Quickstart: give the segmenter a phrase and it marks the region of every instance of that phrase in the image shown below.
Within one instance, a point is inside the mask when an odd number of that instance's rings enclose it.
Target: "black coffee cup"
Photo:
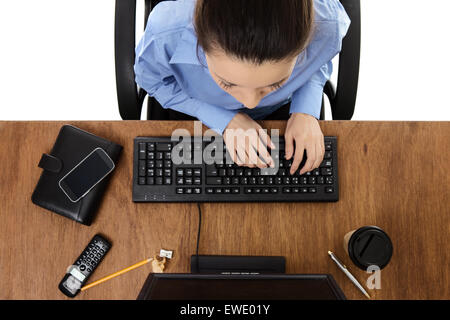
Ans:
[[[381,271],[389,262],[393,253],[393,246],[390,238],[381,228],[374,226],[365,226],[355,230],[351,231],[344,236],[344,249],[346,250],[354,264],[363,270],[367,270],[369,266],[378,266]]]

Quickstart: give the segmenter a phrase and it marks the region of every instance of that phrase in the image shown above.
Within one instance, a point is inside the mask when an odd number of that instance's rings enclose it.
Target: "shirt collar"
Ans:
[[[194,30],[192,24],[189,24],[182,33],[181,37],[169,62],[171,64],[181,64],[179,63],[192,64],[207,67],[207,63],[203,49],[200,45],[198,48],[198,58],[196,50],[197,42],[197,38]]]

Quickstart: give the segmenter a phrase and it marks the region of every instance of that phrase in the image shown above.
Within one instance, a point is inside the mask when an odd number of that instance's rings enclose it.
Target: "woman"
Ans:
[[[264,118],[290,101],[290,115],[285,132],[285,157],[292,160],[291,175],[297,170],[306,149],[307,160],[299,174],[318,168],[324,156],[324,138],[317,120],[320,116],[323,88],[332,73],[332,59],[341,50],[341,44],[350,23],[348,16],[338,0],[179,0],[161,2],[151,12],[144,35],[136,48],[135,74],[137,84],[151,96],[155,97],[162,106],[196,117],[209,127],[222,134],[232,159],[239,165],[263,168],[274,163],[266,148],[274,147],[268,135],[255,120]],[[238,137],[228,132],[242,128],[246,134]]]

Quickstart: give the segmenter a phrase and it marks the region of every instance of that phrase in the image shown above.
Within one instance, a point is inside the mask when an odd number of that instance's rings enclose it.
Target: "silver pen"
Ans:
[[[357,280],[347,269],[345,265],[340,262],[334,254],[330,251],[328,251],[328,253],[333,261],[337,264],[337,265],[346,275],[353,283],[366,297],[370,299],[370,297],[369,295],[362,286]]]

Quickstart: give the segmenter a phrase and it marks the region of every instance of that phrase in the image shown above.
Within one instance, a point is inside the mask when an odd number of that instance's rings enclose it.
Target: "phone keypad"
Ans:
[[[110,248],[110,244],[104,240],[97,236],[96,235],[88,245],[85,250],[77,260],[75,264],[79,266],[79,269],[83,274],[87,275],[93,272],[103,257]]]

